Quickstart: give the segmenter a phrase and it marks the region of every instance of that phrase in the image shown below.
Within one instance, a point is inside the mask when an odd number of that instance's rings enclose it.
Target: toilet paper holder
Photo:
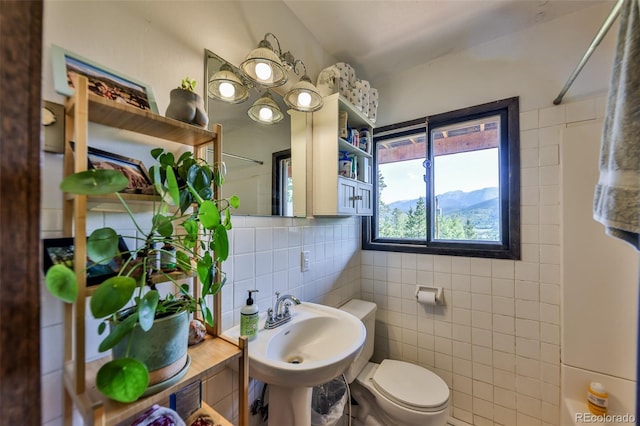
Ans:
[[[419,298],[419,293],[424,292],[434,293],[435,299],[436,304],[440,305],[444,304],[444,295],[442,287],[436,287],[420,285],[416,285],[416,291],[415,296],[417,301]]]

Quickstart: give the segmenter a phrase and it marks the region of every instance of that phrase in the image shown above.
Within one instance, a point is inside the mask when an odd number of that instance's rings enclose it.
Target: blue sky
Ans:
[[[456,154],[438,156],[435,161],[436,185],[436,195],[455,190],[460,190],[467,192],[488,187],[498,187],[498,150],[496,148]],[[425,184],[423,177],[425,170],[422,166],[423,159],[384,164],[379,166],[387,186],[381,194],[382,201],[387,204],[397,201],[414,199],[425,195]]]

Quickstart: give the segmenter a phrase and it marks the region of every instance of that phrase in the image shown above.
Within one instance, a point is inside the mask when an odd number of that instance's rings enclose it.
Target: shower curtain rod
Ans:
[[[257,160],[250,158],[237,155],[223,152],[222,155],[238,159],[249,162],[253,162],[262,165],[264,164],[264,161]],[[207,155],[213,155],[213,148],[209,147],[207,149]]]
[[[617,1],[588,48],[583,57],[576,67],[564,86],[557,97],[553,102],[554,106],[561,103],[564,96],[588,60],[602,40],[618,16],[623,2],[625,0],[617,0]]]
[[[249,162],[252,162],[262,165],[265,163],[263,161],[237,155],[223,152],[222,155],[238,159]]]

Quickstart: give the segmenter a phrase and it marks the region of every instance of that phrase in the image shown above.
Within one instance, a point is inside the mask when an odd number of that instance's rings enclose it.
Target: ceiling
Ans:
[[[391,74],[393,69],[402,69],[425,63],[440,56],[468,48],[525,28],[600,3],[613,1],[551,0],[423,0],[415,1],[401,0],[367,1],[283,0],[287,6],[309,30],[328,53],[341,61],[350,63],[364,79],[375,80]]]

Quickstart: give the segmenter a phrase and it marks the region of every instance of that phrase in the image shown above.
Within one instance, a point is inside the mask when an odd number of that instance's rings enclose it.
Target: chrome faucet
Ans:
[[[275,293],[277,299],[273,308],[270,307],[267,311],[267,317],[264,328],[267,329],[273,329],[291,320],[291,314],[289,308],[292,302],[297,305],[302,303],[298,297],[288,294],[280,296],[279,292]]]

